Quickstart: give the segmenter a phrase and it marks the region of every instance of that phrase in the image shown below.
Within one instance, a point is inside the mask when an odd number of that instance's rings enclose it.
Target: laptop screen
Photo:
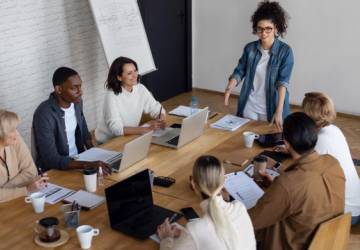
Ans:
[[[111,225],[115,225],[126,220],[139,213],[153,206],[153,201],[151,187],[150,182],[150,178],[148,169],[143,171],[132,176],[105,189],[106,198],[108,211]]]

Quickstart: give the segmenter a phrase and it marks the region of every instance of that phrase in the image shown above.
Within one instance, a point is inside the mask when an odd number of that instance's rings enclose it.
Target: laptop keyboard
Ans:
[[[178,145],[179,137],[180,136],[177,136],[167,141],[167,143],[172,145],[177,146]]]

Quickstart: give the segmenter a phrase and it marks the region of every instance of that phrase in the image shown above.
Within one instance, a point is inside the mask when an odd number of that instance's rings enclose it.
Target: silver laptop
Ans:
[[[168,147],[175,148],[179,148],[195,139],[203,134],[204,128],[207,121],[208,113],[208,109],[207,107],[188,117],[183,119],[182,123],[181,128],[171,128],[168,132],[163,135],[159,137],[152,137],[152,143]]]
[[[147,156],[151,142],[153,131],[151,131],[125,144],[121,159],[119,164],[112,164],[112,167],[113,171],[118,172],[125,169],[139,161],[143,159]]]
[[[108,150],[102,148],[94,147],[81,153],[81,154],[74,156],[73,158],[79,161],[102,161],[110,165],[114,172],[118,172],[122,170],[127,168],[137,162],[143,159],[147,156],[150,145],[153,132],[151,131],[125,144],[123,152],[120,152]]]

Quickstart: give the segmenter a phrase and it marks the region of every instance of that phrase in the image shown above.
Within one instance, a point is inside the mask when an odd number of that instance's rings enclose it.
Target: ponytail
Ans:
[[[218,197],[223,187],[225,179],[224,174],[224,170],[219,160],[212,156],[203,156],[198,158],[194,166],[193,172],[193,176],[195,184],[202,193],[209,197],[207,211],[211,220],[213,221],[217,235],[224,243],[229,250],[240,249],[239,242],[240,244],[239,234],[234,227],[231,221],[230,214],[225,210],[221,207],[220,200],[223,197]]]

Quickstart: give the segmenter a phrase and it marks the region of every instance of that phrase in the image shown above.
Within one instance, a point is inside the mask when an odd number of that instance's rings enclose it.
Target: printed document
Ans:
[[[261,198],[264,192],[252,179],[243,172],[237,172],[231,173],[226,175],[225,180],[225,187],[226,189],[234,199],[241,201],[245,205],[247,209],[254,207],[259,198]]]
[[[192,109],[194,113],[195,113],[202,110],[198,108],[192,108],[188,106],[181,105],[176,108],[170,111],[169,114],[172,115],[178,116],[187,117],[191,115],[191,114]]]
[[[214,123],[211,124],[210,127],[225,130],[230,131],[234,131],[239,128],[243,125],[250,121],[249,119],[243,118],[229,114],[226,115]]]

